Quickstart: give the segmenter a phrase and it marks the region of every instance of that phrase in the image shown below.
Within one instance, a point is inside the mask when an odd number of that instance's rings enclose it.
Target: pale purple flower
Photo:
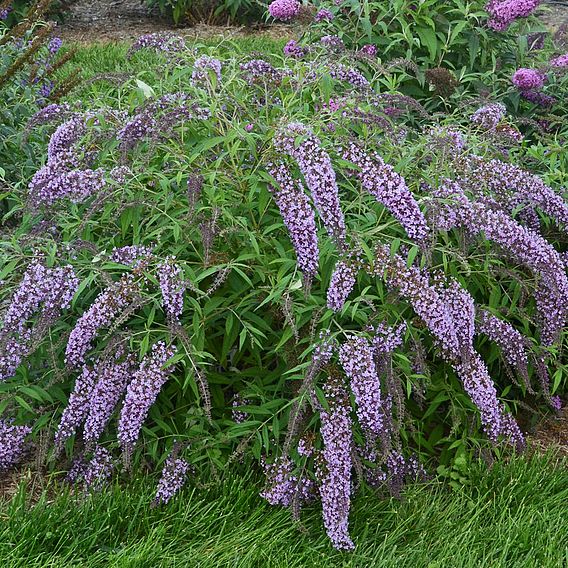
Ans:
[[[296,499],[301,502],[309,500],[313,491],[313,482],[309,479],[305,477],[298,478],[294,472],[295,466],[294,462],[288,457],[281,456],[274,461],[274,463],[265,465],[264,469],[266,477],[266,484],[264,489],[260,494],[269,504],[274,505],[291,506]]]
[[[222,65],[219,60],[207,55],[203,55],[195,60],[191,78],[192,85],[206,85],[210,84],[210,75],[214,76],[216,79],[216,85],[219,86],[221,82],[221,71]]]
[[[282,162],[268,169],[278,184],[271,189],[296,252],[299,268],[310,281],[317,273],[319,256],[317,232],[314,213],[308,199],[300,183],[292,178],[288,169]]]
[[[49,41],[48,46],[48,50],[51,55],[55,55],[60,49],[61,48],[63,43],[62,39],[58,37],[54,37]]]
[[[0,473],[7,471],[19,463],[24,456],[25,448],[25,440],[32,430],[29,426],[17,426],[6,420],[0,419]]]
[[[406,184],[404,178],[389,165],[375,152],[368,154],[355,143],[351,142],[347,148],[342,151],[342,157],[356,165],[358,169],[353,172],[361,182],[363,187],[380,203],[384,205],[390,212],[402,225],[410,238],[420,244],[425,244],[428,238],[429,230],[424,216],[420,209],[416,200]]]
[[[375,366],[374,351],[373,347],[368,340],[362,337],[351,337],[340,347],[339,354],[340,362],[350,382],[351,389],[355,397],[357,416],[360,424],[364,430],[376,437],[381,435],[385,426],[382,413],[382,401],[380,380]]]
[[[375,45],[371,44],[366,44],[359,49],[358,53],[370,57],[374,57],[377,55],[378,51],[377,47]]]
[[[117,263],[132,267],[137,267],[142,260],[150,258],[153,253],[151,247],[140,245],[130,245],[126,246],[113,248],[110,258],[111,261]]]
[[[315,22],[330,21],[331,21],[335,18],[334,17],[333,13],[329,10],[324,8],[319,10],[318,11],[314,18]]]
[[[337,244],[342,248],[344,244],[346,231],[345,222],[339,199],[339,191],[334,170],[328,153],[322,148],[320,140],[305,125],[298,123],[291,123],[282,131],[277,134],[274,141],[275,148],[295,159],[310,191],[316,208],[330,236],[334,238]],[[296,138],[300,139],[296,145]]]
[[[303,58],[307,53],[308,49],[300,45],[296,40],[289,40],[284,47],[283,52],[285,56],[294,58],[299,59]]]
[[[488,21],[488,26],[496,31],[504,31],[510,26],[513,21],[519,18],[527,17],[533,13],[536,8],[540,5],[541,0],[490,0],[485,6],[485,10],[489,13],[490,17]]]
[[[551,59],[549,63],[551,67],[558,68],[564,68],[568,67],[568,53],[566,53]]]
[[[105,448],[101,446],[97,446],[94,451],[90,461],[86,465],[83,470],[82,475],[85,489],[91,491],[97,491],[101,490],[104,484],[112,474],[114,467],[111,453]]]
[[[183,459],[174,457],[173,453],[166,459],[158,485],[155,498],[154,500],[155,504],[165,504],[169,502],[173,496],[179,492],[183,486],[191,469],[190,463]]]
[[[343,307],[348,297],[355,286],[358,269],[356,261],[343,260],[342,259],[337,262],[331,277],[330,283],[327,292],[327,307],[336,312],[340,311]]]
[[[137,51],[141,49],[152,49],[170,55],[174,55],[186,50],[185,40],[180,36],[165,32],[158,32],[140,36],[138,39],[129,49],[126,56],[128,59]]]
[[[170,322],[179,323],[183,308],[183,301],[186,285],[183,279],[183,273],[180,267],[175,262],[175,257],[171,257],[159,265],[157,270],[158,280],[162,296],[162,305]]]
[[[325,396],[330,410],[320,410],[321,431],[324,447],[322,454],[323,462],[318,475],[320,483],[320,495],[322,503],[324,525],[327,533],[334,547],[338,549],[353,549],[354,545],[349,535],[348,526],[351,492],[352,446],[352,426],[349,414],[350,408],[349,401],[346,391],[341,385],[328,382],[324,387]]]
[[[164,365],[175,353],[175,347],[167,347],[162,341],[153,345],[150,355],[145,356],[138,369],[134,374],[131,381],[128,385],[124,403],[121,410],[118,426],[118,439],[127,463],[128,463],[140,434],[142,427],[150,408],[154,403],[159,393],[171,374],[172,368],[164,369]]]
[[[497,126],[504,118],[506,114],[506,107],[501,103],[488,103],[475,111],[471,117],[471,122],[481,127],[485,130],[494,130]]]

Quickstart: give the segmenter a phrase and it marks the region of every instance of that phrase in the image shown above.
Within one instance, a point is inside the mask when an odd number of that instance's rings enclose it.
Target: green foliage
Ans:
[[[151,6],[157,6],[162,13],[171,15],[175,23],[180,23],[185,21],[194,22],[205,22],[209,24],[218,23],[225,24],[229,22],[247,23],[260,21],[268,4],[261,0],[145,0]]]

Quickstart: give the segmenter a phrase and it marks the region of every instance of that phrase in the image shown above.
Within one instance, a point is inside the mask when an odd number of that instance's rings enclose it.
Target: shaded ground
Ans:
[[[150,10],[143,0],[75,0],[71,5],[64,22],[58,26],[58,31],[62,38],[82,43],[119,41],[136,39],[143,34],[162,31],[171,31],[188,38],[205,38],[218,36],[229,37],[237,37],[245,35],[266,36],[277,38],[294,36],[294,27],[287,25],[269,25],[256,23],[249,26],[212,26],[201,24],[190,27],[176,27],[169,21],[161,16],[156,9]]]

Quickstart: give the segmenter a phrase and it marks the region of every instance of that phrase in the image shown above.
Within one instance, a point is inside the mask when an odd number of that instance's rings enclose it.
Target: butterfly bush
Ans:
[[[540,275],[539,287],[536,293],[536,301],[541,320],[541,341],[546,345],[552,344],[564,326],[568,312],[562,300],[568,292],[568,281],[561,258],[554,248],[538,234],[522,226],[501,211],[494,211],[482,203],[469,201],[459,184],[445,181],[434,194],[438,199],[451,200],[452,205],[441,206],[438,210],[437,224],[445,229],[461,226],[473,234],[483,233],[487,239],[501,246],[506,253],[514,257]]]
[[[324,525],[328,536],[335,548],[349,550],[355,548],[349,534],[348,523],[351,495],[352,446],[353,448],[352,430],[347,393],[343,387],[332,379],[326,383],[325,390],[326,400],[330,410],[322,409],[320,413],[321,425],[321,434],[324,446],[322,453],[322,463],[318,474],[320,486],[319,491],[322,504]]]
[[[506,114],[506,107],[501,103],[489,103],[477,109],[471,116],[471,122],[481,127],[486,130],[494,130],[504,118]]]
[[[83,482],[86,490],[91,491],[97,491],[101,490],[105,483],[112,474],[114,468],[112,456],[109,450],[101,446],[97,446],[94,451],[90,461],[86,464],[82,473]]]
[[[269,171],[278,184],[272,188],[272,192],[283,219],[285,225],[288,230],[297,258],[299,267],[309,282],[317,274],[319,256],[317,230],[314,213],[308,198],[299,182],[293,179],[287,167],[282,163],[269,167]]]
[[[98,441],[102,434],[121,398],[125,392],[135,370],[134,363],[132,355],[128,354],[122,362],[117,360],[123,357],[123,353],[120,349],[111,360],[106,362],[98,369],[96,381],[92,387],[89,397],[88,411],[84,425],[84,440],[88,445],[92,445]]]
[[[349,380],[351,388],[354,394],[357,407],[357,418],[363,429],[376,437],[381,435],[384,427],[382,412],[382,401],[380,380],[375,366],[373,346],[364,337],[354,337],[349,339],[340,347],[339,358],[343,368]]]
[[[520,68],[512,75],[512,83],[521,91],[529,91],[541,88],[544,83],[544,75],[539,71],[535,69],[525,68]]]
[[[118,424],[118,439],[126,461],[128,462],[138,440],[142,426],[150,409],[162,388],[169,378],[173,368],[163,369],[166,363],[175,353],[175,347],[167,347],[165,343],[159,342],[152,346],[151,353],[144,358],[128,385]]]
[[[152,49],[170,56],[178,54],[186,50],[187,48],[183,38],[174,34],[163,32],[158,32],[140,36],[132,45],[127,52],[127,58],[130,59],[135,53],[141,49]]]
[[[79,285],[79,281],[71,266],[61,267],[51,269],[44,266],[39,262],[32,262],[24,274],[23,278],[11,299],[3,318],[0,334],[0,380],[4,380],[14,375],[17,368],[28,353],[32,336],[35,330],[34,325],[29,325],[29,321],[36,312],[40,312],[39,316],[43,323],[48,326],[59,318],[61,312],[69,307]]]
[[[25,452],[26,438],[32,431],[30,427],[26,426],[17,426],[6,420],[0,419],[0,473],[4,472],[12,468],[23,460]]]
[[[337,263],[332,274],[327,293],[327,307],[336,312],[341,311],[348,297],[352,291],[356,283],[356,278],[358,270],[356,261],[345,259],[340,259]]]
[[[112,324],[116,317],[133,302],[140,292],[140,285],[132,272],[123,276],[120,281],[112,285],[101,293],[79,319],[70,334],[65,351],[65,362],[68,367],[73,368],[79,367],[84,363],[87,353],[91,348],[99,330]]]
[[[166,504],[180,491],[184,484],[191,467],[189,463],[184,459],[175,457],[173,454],[170,454],[165,462],[159,482],[154,500],[155,504]]]
[[[383,204],[402,225],[405,229],[410,239],[416,242],[425,244],[428,238],[429,230],[424,216],[416,200],[401,176],[375,152],[370,155],[352,142],[342,153],[342,157],[356,165],[358,169],[355,174],[362,184],[363,188],[367,190],[379,203]]]
[[[166,314],[169,320],[174,323],[179,323],[183,308],[183,301],[185,286],[182,269],[175,262],[175,257],[171,257],[159,265],[157,271],[159,284],[162,296],[162,303]]]
[[[488,22],[489,27],[496,31],[505,31],[516,19],[529,17],[540,4],[542,0],[491,0],[486,4],[485,9],[490,15]]]
[[[339,246],[343,248],[346,235],[345,221],[339,198],[339,191],[334,170],[329,155],[321,146],[320,140],[306,127],[299,123],[291,123],[275,137],[274,144],[276,149],[283,152],[291,157],[296,161],[310,191],[315,206],[330,236],[335,239]],[[300,137],[300,143],[296,146],[295,141],[296,137]]]
[[[299,15],[301,4],[296,0],[274,0],[268,7],[269,14],[275,19],[286,21],[292,20]]]
[[[222,65],[219,60],[209,56],[204,55],[195,60],[191,80],[193,85],[208,84],[209,82],[209,74],[212,73],[216,78],[218,86],[221,82],[221,69]]]

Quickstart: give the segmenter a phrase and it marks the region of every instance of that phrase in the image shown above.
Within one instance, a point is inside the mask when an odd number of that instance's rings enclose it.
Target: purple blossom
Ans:
[[[539,5],[542,0],[491,0],[485,5],[485,10],[489,13],[490,17],[488,21],[488,26],[496,31],[503,31],[507,29],[514,20],[524,17],[528,17]]]
[[[310,499],[313,489],[313,482],[309,479],[305,477],[298,478],[294,473],[295,465],[293,461],[288,457],[283,456],[276,459],[273,464],[268,464],[264,466],[266,478],[266,485],[260,496],[267,500],[269,504],[274,505],[291,506],[296,499],[302,501],[306,501]]]
[[[130,246],[117,247],[113,248],[110,258],[111,261],[117,263],[132,267],[138,267],[141,261],[150,258],[154,252],[151,247],[140,245],[128,245]]]
[[[372,344],[373,348],[378,355],[386,355],[391,353],[402,344],[404,334],[406,330],[406,323],[404,322],[393,328],[382,323],[372,328],[373,333]]]
[[[527,91],[539,89],[543,86],[545,77],[541,71],[535,69],[525,68],[520,68],[512,75],[512,83],[521,91]]]
[[[58,37],[54,37],[49,41],[48,46],[48,50],[51,55],[55,55],[60,49],[61,48],[63,43],[62,39]]]
[[[289,170],[282,162],[269,168],[271,174],[277,182],[277,186],[271,189],[289,234],[297,256],[298,266],[309,281],[317,274],[319,255],[317,234],[314,213],[308,199],[300,183],[292,179]]]
[[[175,257],[171,257],[159,265],[157,271],[159,284],[162,296],[162,304],[165,311],[170,322],[179,323],[183,308],[183,299],[186,286],[183,277],[183,273],[180,267],[175,262]]]
[[[25,439],[32,431],[30,427],[26,426],[17,426],[8,421],[0,419],[0,473],[9,470],[20,462],[23,457],[25,449]]]
[[[91,459],[85,467],[82,473],[85,489],[92,491],[99,491],[111,475],[114,467],[111,453],[105,448],[101,446],[97,446],[94,451]]]
[[[242,423],[246,420],[248,416],[248,412],[240,409],[242,406],[246,406],[250,404],[250,400],[243,398],[240,394],[236,394],[234,398],[232,404],[231,416],[233,421],[236,423]]]
[[[371,44],[366,44],[359,49],[358,53],[370,57],[374,57],[377,55],[378,51],[377,47],[375,45]]]
[[[488,103],[475,111],[471,117],[471,122],[481,127],[485,130],[494,130],[500,122],[504,119],[506,112],[506,107],[501,103]]]
[[[97,369],[84,365],[81,374],[77,377],[74,388],[69,398],[67,406],[63,412],[55,437],[56,448],[61,449],[66,440],[75,434],[86,418],[89,409],[92,393],[96,383],[98,373]]]
[[[191,81],[194,86],[201,84],[207,85],[210,84],[210,74],[214,75],[216,79],[216,85],[219,86],[221,82],[221,71],[222,65],[219,60],[207,55],[203,55],[195,60],[191,77]]]
[[[186,460],[179,458],[175,458],[172,452],[166,459],[158,485],[155,498],[154,500],[155,504],[165,504],[169,502],[173,496],[179,492],[185,483],[187,476],[191,468],[190,464]]]
[[[366,91],[370,88],[370,84],[363,74],[356,69],[342,64],[335,64],[328,69],[331,77],[339,81],[347,83],[358,89]]]
[[[114,410],[126,389],[134,370],[132,356],[128,355],[123,362],[109,361],[97,368],[97,379],[89,396],[88,413],[84,426],[84,440],[89,445],[98,441],[111,417]],[[116,358],[122,356],[122,351],[118,351]]]
[[[99,329],[110,325],[122,310],[130,304],[139,290],[139,286],[135,281],[132,274],[125,274],[118,283],[114,284],[102,292],[82,315],[77,322],[69,337],[65,354],[65,362],[71,368],[80,366],[84,363],[86,354],[90,349]]]
[[[31,118],[26,126],[26,130],[30,130],[35,126],[45,124],[56,121],[67,116],[71,110],[69,103],[52,103],[37,111]]]
[[[300,13],[300,3],[296,0],[274,0],[268,7],[269,14],[275,19],[286,21],[292,20],[294,18]]]
[[[477,331],[484,334],[499,346],[506,362],[519,373],[525,385],[529,385],[528,362],[527,351],[529,347],[529,341],[509,323],[498,318],[486,310],[480,310]]]
[[[129,49],[126,57],[129,59],[135,52],[141,49],[153,49],[169,55],[177,54],[186,50],[185,40],[180,36],[165,32],[158,32],[140,36],[136,42]]]
[[[340,347],[339,354],[340,361],[350,382],[351,389],[354,394],[357,407],[357,417],[363,429],[376,437],[381,435],[385,426],[382,414],[382,401],[380,380],[375,366],[374,351],[373,347],[368,340],[362,337],[352,337]]]
[[[314,17],[314,21],[318,23],[324,21],[331,21],[335,18],[334,17],[333,13],[329,10],[324,8],[319,10],[318,11]]]
[[[352,141],[347,148],[342,151],[342,157],[356,165],[359,169],[354,172],[357,178],[361,181],[362,185],[378,202],[383,204],[402,225],[411,239],[421,244],[425,244],[429,234],[429,230],[424,216],[420,209],[416,200],[402,177],[375,152],[369,155]]]
[[[256,83],[273,84],[279,84],[286,73],[282,70],[276,69],[273,65],[266,61],[261,59],[254,59],[240,65],[240,68],[247,83],[251,85]],[[286,56],[286,48],[284,48]]]
[[[501,211],[491,209],[481,202],[469,202],[461,187],[456,183],[445,181],[434,193],[435,197],[444,200],[445,204],[440,204],[437,212],[441,227],[462,226],[473,234],[483,233],[488,240],[495,242],[518,261],[526,265],[540,276],[539,287],[535,296],[541,324],[541,340],[546,345],[552,344],[565,324],[568,313],[568,307],[562,298],[568,297],[568,283],[562,259],[552,246],[538,234],[522,226]]]
[[[542,91],[534,90],[526,90],[521,92],[521,97],[526,100],[536,105],[544,107],[548,107],[552,106],[557,102],[555,97],[548,95]]]
[[[339,260],[336,265],[332,274],[327,294],[327,307],[335,312],[339,312],[343,307],[349,295],[352,291],[356,283],[356,278],[358,270],[357,263],[352,261]]]
[[[303,58],[307,53],[308,49],[300,45],[296,40],[289,40],[283,48],[283,52],[285,56],[294,58],[299,59]]]
[[[564,68],[568,67],[568,53],[565,53],[550,60],[549,65],[554,68]]]
[[[539,209],[559,224],[563,226],[568,226],[568,206],[563,198],[537,176],[522,169],[518,166],[495,159],[486,161],[474,156],[468,160],[465,175],[461,182],[471,188],[479,198],[481,189],[486,188],[494,195],[504,211],[511,213],[516,206],[523,204]]]
[[[306,127],[299,123],[291,123],[275,137],[274,144],[276,149],[295,159],[310,191],[316,208],[330,236],[335,239],[336,243],[343,249],[345,239],[345,222],[339,199],[339,191],[334,170],[329,155],[321,146],[320,140]],[[300,139],[296,144],[296,138]]]
[[[8,17],[8,16],[12,10],[12,6],[7,6],[7,7],[0,10],[0,21],[6,20]]]
[[[350,407],[347,393],[341,385],[328,382],[324,387],[329,410],[321,410],[320,414],[321,424],[321,434],[324,446],[322,454],[323,462],[318,475],[320,482],[320,495],[322,503],[324,525],[327,533],[334,547],[338,549],[353,549],[354,545],[349,535],[348,528],[348,521],[350,505],[352,459],[352,426],[349,414]]]
[[[22,280],[12,298],[4,316],[2,327],[0,331],[0,347],[2,351],[0,358],[0,380],[12,377],[22,360],[27,354],[34,327],[27,324],[30,319],[41,308],[40,317],[44,325],[55,321],[63,310],[69,307],[79,285],[79,281],[71,266],[48,269],[38,262],[32,262],[25,272]]]
[[[144,357],[128,386],[123,406],[121,410],[118,426],[118,439],[127,463],[128,463],[149,410],[155,401],[161,389],[170,376],[172,368],[163,369],[164,365],[175,353],[175,347],[167,347],[162,341],[153,345],[151,353]]]
[[[345,45],[343,41],[339,36],[335,35],[327,35],[320,38],[320,43],[328,49],[332,51],[342,51],[345,49]]]

